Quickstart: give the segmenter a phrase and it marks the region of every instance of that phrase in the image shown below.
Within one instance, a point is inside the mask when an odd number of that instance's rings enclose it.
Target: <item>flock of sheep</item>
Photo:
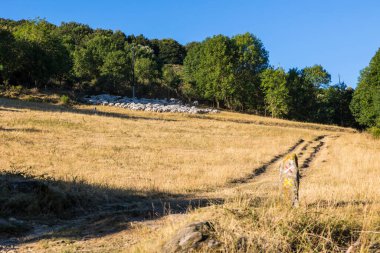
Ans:
[[[141,99],[125,97],[109,95],[110,94],[104,94],[100,95],[96,95],[90,96],[83,98],[84,102],[94,105],[114,106],[128,109],[133,110],[141,111],[162,112],[181,113],[200,114],[215,113],[219,113],[219,111],[215,109],[207,108],[197,108],[198,103],[196,100],[192,105],[186,104],[184,105],[181,101],[173,98],[169,100],[165,99],[149,99],[141,98]]]

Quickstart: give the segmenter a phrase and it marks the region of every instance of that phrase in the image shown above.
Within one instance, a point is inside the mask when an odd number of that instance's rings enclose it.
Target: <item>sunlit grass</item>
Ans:
[[[354,133],[354,130],[315,124],[307,124],[227,112],[214,115],[199,116],[176,114],[162,114],[130,111],[118,108],[85,106],[70,108],[34,103],[0,99],[0,171],[26,171],[33,175],[44,175],[65,181],[81,180],[89,185],[100,185],[107,188],[135,191],[141,193],[190,194],[207,197],[222,197],[226,199],[225,204],[199,209],[182,216],[174,215],[155,221],[155,226],[141,225],[129,230],[86,241],[71,242],[55,247],[49,239],[38,244],[38,250],[50,249],[74,251],[83,249],[88,250],[158,252],[178,229],[193,221],[211,220],[215,227],[215,237],[221,242],[225,251],[270,252],[337,252],[346,250],[348,246],[360,239],[362,252],[366,252],[379,240],[380,220],[380,188],[378,182],[380,167],[380,142],[365,134]],[[278,200],[276,164],[250,183],[236,190],[228,188],[232,179],[242,178],[277,155],[285,152],[300,139],[305,140],[304,144],[320,135],[327,135],[324,146],[306,170],[301,181],[299,209],[291,210],[284,207]],[[240,238],[245,238],[246,248],[238,248]]]

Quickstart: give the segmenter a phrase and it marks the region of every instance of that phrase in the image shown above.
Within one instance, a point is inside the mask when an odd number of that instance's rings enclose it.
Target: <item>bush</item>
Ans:
[[[21,95],[23,88],[21,85],[13,86],[13,85],[6,88],[5,95],[11,97],[16,97],[20,95]]]
[[[369,128],[368,132],[369,130],[369,132],[374,138],[379,139],[380,139],[380,127],[372,127],[370,128]]]
[[[65,105],[69,104],[70,102],[70,98],[66,95],[62,95],[60,98],[60,102]]]

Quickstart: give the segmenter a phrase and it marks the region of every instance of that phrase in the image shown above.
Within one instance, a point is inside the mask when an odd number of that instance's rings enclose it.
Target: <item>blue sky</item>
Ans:
[[[200,41],[212,35],[221,34],[230,36],[240,33],[251,32],[260,38],[269,52],[271,65],[280,66],[286,69],[293,67],[301,68],[315,64],[320,64],[326,68],[332,76],[333,83],[338,82],[338,75],[350,86],[355,87],[360,70],[367,66],[370,60],[380,46],[380,0],[374,0],[264,0],[157,0],[106,0],[102,1],[98,0],[0,0],[0,17],[14,19],[45,18],[50,22],[58,24],[63,21],[74,21],[84,23],[96,28],[118,29],[128,34],[143,34],[149,38],[174,38],[183,44],[193,41]]]

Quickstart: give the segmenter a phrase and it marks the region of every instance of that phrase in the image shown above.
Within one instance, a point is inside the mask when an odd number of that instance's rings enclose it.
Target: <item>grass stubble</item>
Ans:
[[[83,105],[68,109],[62,107],[5,99],[0,99],[0,168],[2,173],[13,172],[23,172],[38,178],[49,178],[58,184],[65,184],[65,191],[74,197],[76,192],[81,195],[70,202],[97,205],[96,200],[112,202],[112,197],[121,202],[123,193],[128,192],[148,197],[153,194],[172,195],[201,195],[205,192],[215,192],[228,186],[231,180],[244,177],[276,155],[284,152],[301,139],[308,141],[320,135],[335,136],[328,140],[307,169],[301,181],[300,198],[300,209],[289,209],[279,202],[276,183],[277,173],[275,169],[271,169],[254,179],[242,190],[233,190],[224,195],[225,203],[189,211],[184,215],[169,215],[153,222],[138,223],[130,229],[87,240],[74,240],[60,244],[53,244],[59,239],[45,240],[23,245],[20,249],[37,249],[41,251],[73,251],[158,252],[179,228],[193,221],[210,220],[214,225],[214,236],[222,245],[219,250],[227,252],[342,252],[356,241],[360,241],[359,252],[379,251],[380,211],[380,189],[379,184],[380,162],[380,142],[365,134],[356,133],[350,129],[272,119],[229,112],[203,117],[175,114],[160,114],[128,111],[117,108],[100,107],[92,113],[93,107]],[[82,191],[73,181],[89,186]]]

